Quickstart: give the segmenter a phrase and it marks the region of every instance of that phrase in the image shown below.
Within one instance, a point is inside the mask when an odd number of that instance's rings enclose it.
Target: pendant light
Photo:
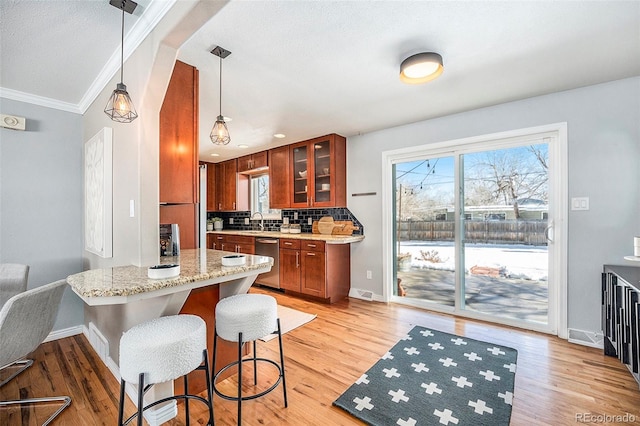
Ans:
[[[123,82],[123,61],[124,39],[124,21],[125,11],[130,14],[135,10],[138,4],[131,0],[110,0],[110,4],[115,7],[122,10],[121,41],[121,57],[120,80],[112,94],[106,106],[104,111],[113,121],[125,123],[129,123],[138,117],[138,115],[127,91],[126,86]]]
[[[423,52],[411,56],[407,58],[401,63],[400,72],[400,78],[402,82],[410,84],[421,84],[435,79],[441,75],[443,71],[443,63],[442,56],[437,53],[431,52]]]
[[[231,139],[221,111],[222,97],[222,60],[231,54],[231,52],[219,46],[217,46],[210,52],[220,58],[219,100],[219,114],[213,127],[210,134],[210,139],[214,145],[225,145],[229,144]]]

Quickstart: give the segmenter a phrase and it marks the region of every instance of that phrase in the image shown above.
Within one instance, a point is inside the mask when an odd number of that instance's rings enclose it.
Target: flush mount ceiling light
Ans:
[[[217,46],[210,52],[220,58],[220,78],[219,91],[219,114],[210,134],[210,138],[213,144],[218,145],[228,145],[231,139],[221,110],[222,98],[222,60],[231,54],[231,52],[219,46]]]
[[[123,61],[124,39],[124,17],[125,12],[131,14],[138,4],[131,0],[110,0],[110,4],[115,7],[122,10],[121,41],[121,57],[120,80],[112,94],[106,106],[104,111],[113,121],[125,123],[129,123],[136,119],[138,115],[127,91],[126,86],[123,82]]]
[[[433,80],[442,74],[443,70],[443,65],[442,56],[437,53],[429,52],[423,52],[411,56],[407,58],[401,63],[400,70],[400,78],[402,82],[410,84],[421,84]]]

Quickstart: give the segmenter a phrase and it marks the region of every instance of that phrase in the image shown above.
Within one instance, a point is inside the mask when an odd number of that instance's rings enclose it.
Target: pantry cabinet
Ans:
[[[346,138],[335,134],[329,135],[290,145],[290,164],[291,172],[289,176],[291,200],[290,207],[294,208],[317,207],[346,207]]]

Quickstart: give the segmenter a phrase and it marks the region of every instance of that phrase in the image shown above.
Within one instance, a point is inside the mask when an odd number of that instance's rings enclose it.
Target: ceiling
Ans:
[[[350,136],[515,100],[640,75],[640,1],[509,1],[231,1],[182,45],[177,58],[200,70],[200,159],[213,162],[333,132]],[[119,68],[120,12],[105,0],[62,1],[0,0],[1,35],[0,96],[84,111]],[[445,71],[440,78],[422,85],[405,85],[398,80],[399,65],[406,56],[425,50],[442,54]],[[173,3],[165,0],[140,0],[138,10],[126,17],[125,56],[133,49],[129,39],[144,36],[155,22],[148,15],[162,16]],[[219,58],[208,52],[218,44],[233,53],[223,61],[222,114],[233,119],[228,125],[232,140],[229,146],[212,146],[208,136],[219,110]],[[285,139],[273,138],[274,133],[285,133]]]

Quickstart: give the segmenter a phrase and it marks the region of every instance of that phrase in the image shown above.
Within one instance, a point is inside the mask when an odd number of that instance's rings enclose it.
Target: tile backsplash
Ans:
[[[282,218],[288,218],[290,224],[300,224],[302,233],[312,233],[312,225],[308,225],[309,217],[312,221],[317,221],[324,216],[332,216],[335,221],[342,221],[351,220],[355,226],[360,228],[352,233],[356,235],[364,235],[364,229],[362,225],[354,215],[346,208],[321,208],[315,209],[288,209],[282,210]],[[245,218],[250,218],[251,214],[249,211],[241,211],[237,212],[207,212],[208,219],[215,217],[220,217],[224,220],[223,229],[230,230],[249,230],[257,228],[259,220],[250,221],[249,225],[245,225]],[[265,231],[279,231],[283,221],[281,220],[264,220],[264,225]],[[229,223],[231,218],[233,218],[233,224]],[[297,212],[297,219],[294,218]]]

